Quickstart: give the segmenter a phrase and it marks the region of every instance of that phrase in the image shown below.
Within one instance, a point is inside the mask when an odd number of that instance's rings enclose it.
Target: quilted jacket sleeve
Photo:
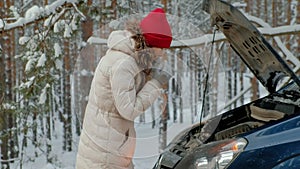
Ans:
[[[134,78],[139,72],[138,68],[135,62],[129,59],[124,59],[119,62],[115,63],[112,68],[111,77],[111,84],[113,97],[115,100],[115,105],[118,111],[123,118],[133,121],[136,117],[143,113],[158,97],[160,95],[160,91],[161,85],[157,80],[153,79],[147,82],[137,94]]]

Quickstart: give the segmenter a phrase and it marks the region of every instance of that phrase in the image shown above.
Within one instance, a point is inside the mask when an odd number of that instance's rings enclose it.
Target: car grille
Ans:
[[[231,138],[235,136],[249,131],[253,129],[263,125],[265,123],[257,122],[245,122],[233,127],[227,129],[219,132],[215,134],[215,139],[218,140],[222,140],[227,138]]]

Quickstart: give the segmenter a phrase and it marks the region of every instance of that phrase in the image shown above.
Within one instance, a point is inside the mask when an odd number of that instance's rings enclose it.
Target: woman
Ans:
[[[82,132],[78,149],[76,169],[133,169],[132,159],[135,149],[135,138],[134,119],[141,114],[157,99],[160,94],[160,88],[169,81],[168,75],[159,71],[152,71],[152,79],[145,78],[154,60],[163,53],[163,48],[169,48],[172,40],[171,30],[163,10],[158,8],[151,12],[136,25],[130,23],[126,30],[115,31],[110,34],[107,44],[109,49],[104,57],[102,57],[96,69],[91,86],[89,98],[84,119]]]

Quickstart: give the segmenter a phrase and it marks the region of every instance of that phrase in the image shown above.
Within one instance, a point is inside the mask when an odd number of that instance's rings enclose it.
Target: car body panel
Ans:
[[[300,156],[296,156],[291,158],[290,158],[278,164],[274,167],[271,169],[287,169],[285,168],[292,169],[298,169],[300,165]]]
[[[244,136],[248,140],[248,144],[245,149],[230,166],[228,169],[237,169],[235,168],[252,169],[254,168],[259,169],[272,168],[286,160],[292,157],[296,156],[300,156],[300,139],[299,135],[300,131],[300,116],[296,116],[292,118],[275,124],[269,124],[269,126],[263,129],[257,131],[248,135]],[[292,165],[289,166],[292,167]]]

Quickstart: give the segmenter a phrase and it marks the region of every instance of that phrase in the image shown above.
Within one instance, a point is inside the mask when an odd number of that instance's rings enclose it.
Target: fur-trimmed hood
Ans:
[[[134,53],[134,47],[135,43],[133,39],[131,38],[132,34],[132,33],[126,30],[119,30],[117,31],[113,31],[108,38],[107,44],[109,49],[120,51],[125,53],[129,55],[133,55]]]

